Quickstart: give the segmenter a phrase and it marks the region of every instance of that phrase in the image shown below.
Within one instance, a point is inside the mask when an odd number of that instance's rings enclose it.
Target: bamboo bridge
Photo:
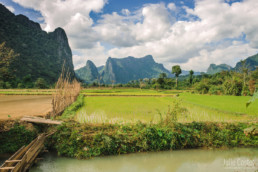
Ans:
[[[7,160],[0,167],[0,172],[23,172],[28,171],[31,166],[38,160],[37,156],[43,151],[44,151],[44,142],[47,137],[52,134],[42,133],[28,145],[22,147]],[[53,121],[53,120],[36,117],[24,117],[20,120],[22,121],[45,124],[53,125],[58,125],[62,123],[62,121]]]

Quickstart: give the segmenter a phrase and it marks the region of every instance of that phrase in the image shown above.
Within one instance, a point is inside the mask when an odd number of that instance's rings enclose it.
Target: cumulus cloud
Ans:
[[[119,57],[123,57],[132,56],[141,57],[147,54],[152,54],[157,62],[163,63],[166,67],[171,68],[171,65],[178,64],[184,68],[205,71],[208,67],[210,63],[227,63],[231,65],[241,58],[244,58],[257,52],[258,48],[258,22],[257,18],[258,14],[258,0],[246,0],[242,2],[232,2],[229,5],[226,1],[218,0],[196,0],[194,9],[184,6],[177,6],[173,3],[168,3],[146,4],[136,11],[130,11],[127,9],[123,9],[119,13],[115,12],[108,14],[102,14],[98,21],[94,21],[89,15],[91,11],[100,12],[107,2],[104,0],[68,0],[64,1],[56,0],[12,0],[26,7],[40,11],[46,23],[42,25],[44,29],[50,31],[57,27],[63,27],[66,31],[73,51],[81,52],[77,55],[74,55],[74,64],[76,68],[83,66],[89,58],[99,65],[103,64],[108,56]],[[177,12],[184,15],[181,19],[175,16]],[[111,45],[112,49],[102,46],[106,44]]]
[[[99,20],[97,25],[93,28],[101,37],[104,41],[112,44],[118,47],[129,47],[139,45],[139,44],[155,40],[158,40],[164,36],[167,32],[171,24],[174,19],[167,10],[164,3],[158,4],[149,4],[145,6],[140,10],[137,11],[129,16],[128,13],[124,16],[114,12],[111,14],[107,14],[103,15],[101,20]]]
[[[176,5],[174,3],[170,3],[167,5],[168,9],[169,9],[173,11],[177,10],[176,9]]]
[[[10,11],[13,13],[15,12],[15,10],[13,6],[7,5],[3,2],[0,2],[2,4]]]
[[[182,68],[186,69],[184,70],[189,70],[193,69],[201,71],[206,71],[208,67],[211,63],[217,64],[223,64],[223,63],[233,66],[231,67],[235,67],[236,63],[248,56],[250,56],[256,53],[257,51],[258,50],[251,47],[247,44],[243,44],[242,42],[235,42],[231,45],[226,47],[222,47],[209,51],[205,49],[200,50],[198,55],[193,57],[189,59],[189,61],[183,64],[182,63]]]
[[[127,9],[122,9],[121,11],[123,15],[127,15],[126,16],[130,15],[130,11]]]
[[[237,2],[230,5],[219,0],[210,1],[206,0],[196,1],[194,9],[186,9],[186,12],[190,15],[195,16],[199,20],[178,21],[170,25],[166,32],[158,38],[152,41],[145,41],[139,45],[128,47],[121,47],[115,48],[109,51],[109,55],[113,56],[122,57],[128,54],[138,56],[142,56],[145,54],[153,54],[157,61],[166,64],[164,65],[170,68],[170,66],[168,65],[179,64],[188,69],[194,69],[204,71],[206,70],[210,63],[227,63],[234,66],[237,61],[240,57],[244,58],[257,52],[258,44],[257,40],[258,34],[257,26],[258,22],[255,17],[258,16],[257,6],[258,1],[250,0],[242,2]],[[242,40],[242,44],[235,45],[235,40],[239,38],[242,34],[246,35],[246,40]]]
[[[96,66],[100,66],[105,64],[105,59],[106,61],[107,56],[105,52],[105,48],[99,43],[101,42],[97,42],[96,46],[90,49],[75,49],[76,52],[80,54],[81,55],[73,55],[73,61],[75,68],[76,69],[80,68],[86,65],[87,60],[90,60],[94,62]]]
[[[13,13],[15,12],[15,9],[11,6],[7,6],[5,7]]]
[[[89,15],[91,11],[97,12],[101,12],[101,11],[105,4],[107,0],[68,0],[64,1],[56,0],[13,0],[14,2],[18,3],[23,6],[28,8],[32,8],[35,10],[39,11],[44,18],[45,23],[42,24],[42,28],[47,31],[53,31],[56,27],[61,27],[65,29],[69,39],[72,48],[91,48],[95,46],[99,38],[91,36],[95,34],[92,29],[93,21]]]

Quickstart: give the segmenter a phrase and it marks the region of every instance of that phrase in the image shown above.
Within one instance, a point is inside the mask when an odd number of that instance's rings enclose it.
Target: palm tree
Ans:
[[[182,73],[181,69],[179,65],[176,65],[172,67],[172,74],[175,74],[176,78],[176,89],[178,86],[178,76]]]

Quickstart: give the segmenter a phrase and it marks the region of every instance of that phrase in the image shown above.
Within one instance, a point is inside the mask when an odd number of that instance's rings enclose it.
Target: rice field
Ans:
[[[214,95],[204,95],[185,93],[181,93],[180,96],[184,101],[193,105],[199,106],[205,108],[216,110],[220,112],[235,114],[242,115],[252,115],[257,117],[258,115],[258,101],[253,102],[247,109],[246,106],[246,102],[252,97],[248,96],[228,96],[222,95],[224,96]]]
[[[87,96],[170,96],[175,95],[186,91],[188,90],[158,90],[148,89],[130,88],[114,88],[116,89],[108,88],[102,88],[100,89],[85,89],[81,91],[81,93]]]
[[[0,89],[0,95],[52,95],[54,93],[55,89]]]
[[[142,94],[140,89],[131,89],[133,90],[126,89],[122,93],[123,89],[118,90],[114,89],[115,90],[83,90],[84,93],[98,93],[103,95],[93,96],[91,95],[84,98],[85,105],[77,111],[76,119],[80,122],[93,123],[116,123],[135,122],[139,121],[146,122],[159,122],[161,117],[165,116],[169,109],[173,108],[175,100],[181,101],[181,105],[187,109],[187,113],[178,117],[178,122],[207,121],[233,122],[238,121],[246,121],[250,122],[258,120],[258,102],[256,102],[246,109],[244,104],[251,98],[249,97],[226,96],[202,95],[192,94],[181,91],[180,96],[178,97],[171,93],[178,91],[176,90],[168,91],[144,90]],[[136,93],[140,96],[122,96],[125,92],[129,95],[130,91],[135,95]],[[108,96],[102,93],[111,93],[120,94],[120,96]],[[157,95],[154,96],[150,95],[149,93]],[[146,94],[150,96],[141,96]],[[163,95],[167,93],[167,97]]]
[[[76,112],[76,118],[79,122],[96,123],[116,123],[135,122],[139,121],[146,122],[157,122],[168,112],[169,108],[173,108],[174,102],[177,98],[181,101],[181,105],[186,108],[188,112],[187,115],[183,115],[178,117],[179,122],[204,121],[240,121],[247,122],[258,121],[258,101],[255,102],[247,108],[245,106],[246,102],[251,98],[247,96],[225,96],[207,95],[191,94],[189,90],[159,90],[130,88],[97,88],[95,89],[85,89],[80,92],[86,97],[84,99],[85,105]],[[9,95],[50,95],[54,93],[54,89],[0,89],[0,94]]]

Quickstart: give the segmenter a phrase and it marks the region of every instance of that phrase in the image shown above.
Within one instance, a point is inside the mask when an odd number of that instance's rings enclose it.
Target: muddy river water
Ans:
[[[107,172],[175,172],[173,171],[182,172],[193,172],[198,171],[205,172],[212,171],[216,172],[225,171],[254,171],[258,170],[258,149],[236,148],[238,149],[220,150],[189,150],[169,151],[161,152],[143,153],[139,153],[115,156],[111,156],[99,157],[88,160],[79,160],[70,158],[60,157],[54,154],[47,153],[44,157],[45,158],[30,170],[33,172]]]

